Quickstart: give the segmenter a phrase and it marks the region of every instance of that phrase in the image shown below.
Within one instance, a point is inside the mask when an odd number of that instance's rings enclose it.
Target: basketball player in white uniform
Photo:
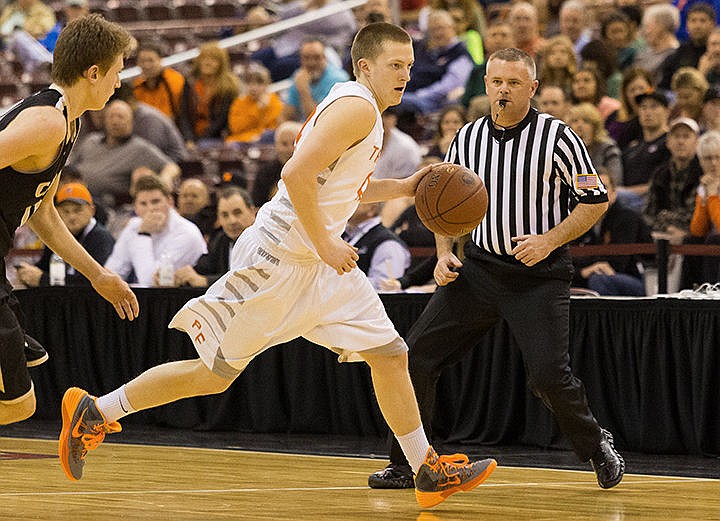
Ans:
[[[321,102],[300,131],[293,156],[284,167],[277,195],[260,209],[254,225],[246,230],[233,248],[230,271],[209,288],[206,294],[185,304],[169,325],[189,333],[200,357],[196,360],[174,362],[154,367],[122,387],[96,399],[81,389],[69,388],[62,402],[63,428],[60,439],[60,458],[67,476],[75,481],[81,477],[86,451],[95,448],[107,433],[121,430],[117,420],[130,413],[187,397],[223,392],[259,352],[300,336],[337,352],[341,361],[365,361],[370,365],[378,402],[390,427],[397,436],[416,474],[416,494],[421,506],[434,506],[453,493],[476,487],[495,469],[494,459],[471,463],[464,457],[439,457],[427,443],[407,369],[407,346],[395,330],[370,282],[356,266],[356,249],[341,239],[341,234],[360,201],[375,201],[412,195],[428,167],[405,179],[370,179],[381,150],[383,134],[381,114],[384,109],[400,102],[414,58],[411,40],[405,30],[391,24],[379,23],[366,26],[357,34],[351,50],[357,81],[336,84],[326,99]]]

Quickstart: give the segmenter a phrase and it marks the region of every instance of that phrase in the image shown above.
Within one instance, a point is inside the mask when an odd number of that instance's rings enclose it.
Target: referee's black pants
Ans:
[[[572,374],[569,364],[569,289],[572,276],[572,264],[567,248],[558,249],[543,261],[532,267],[525,266],[511,257],[504,258],[485,252],[469,240],[465,249],[466,256],[459,277],[447,286],[439,287],[408,335],[409,369],[426,431],[430,432],[438,378],[443,369],[460,361],[467,352],[478,344],[478,339],[501,319],[505,320],[522,353],[530,388],[553,413],[581,461],[588,461],[597,448],[601,439],[600,428],[589,408],[584,387],[581,381]],[[407,463],[398,443],[393,436],[390,454],[390,461],[398,465]]]

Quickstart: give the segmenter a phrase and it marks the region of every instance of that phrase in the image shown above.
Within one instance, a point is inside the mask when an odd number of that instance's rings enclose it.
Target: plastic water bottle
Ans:
[[[172,257],[168,252],[163,252],[161,255],[158,270],[158,285],[164,287],[170,287],[174,286],[174,265]]]
[[[49,281],[51,286],[65,286],[66,265],[62,258],[53,252],[50,260],[49,267]]]

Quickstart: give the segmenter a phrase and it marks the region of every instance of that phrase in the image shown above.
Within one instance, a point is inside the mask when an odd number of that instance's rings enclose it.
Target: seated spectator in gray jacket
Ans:
[[[196,225],[180,216],[173,207],[172,195],[164,182],[156,176],[146,176],[139,179],[135,185],[134,204],[136,217],[131,218],[119,237],[105,267],[114,271],[126,280],[142,286],[153,286],[156,273],[163,261],[171,262],[173,271],[188,264],[194,265],[201,255],[207,251],[205,240]]]
[[[108,258],[113,248],[114,240],[108,231],[95,218],[95,207],[91,196],[87,188],[82,184],[73,182],[61,186],[56,193],[55,203],[61,218],[69,230],[85,250],[100,264],[104,264]],[[49,286],[49,266],[53,252],[45,245],[41,259],[34,265],[22,262],[17,270],[19,280],[29,287]],[[65,262],[65,286],[90,285],[88,279]]]
[[[422,152],[420,147],[412,137],[396,128],[398,117],[394,108],[390,107],[383,112],[382,119],[384,130],[382,152],[375,166],[373,178],[379,179],[392,178],[399,179],[408,177],[415,172],[422,159]]]
[[[175,271],[174,278],[176,286],[189,285],[195,287],[206,287],[212,284],[229,270],[231,253],[235,242],[243,231],[254,223],[256,210],[247,191],[239,187],[230,185],[219,192],[217,208],[217,218],[222,228],[210,241],[208,252],[202,255],[194,266],[187,265]]]
[[[79,171],[86,182],[91,193],[113,207],[117,204],[128,200],[131,176],[132,172],[139,167],[146,167],[158,173],[168,187],[172,187],[175,179],[180,173],[179,166],[155,146],[133,133],[133,113],[130,105],[123,101],[117,100],[110,103],[104,110],[103,116],[104,132],[93,133],[87,136],[72,153],[68,162]]]
[[[181,161],[187,158],[187,151],[183,137],[174,121],[158,109],[146,103],[137,100],[131,87],[125,83],[116,91],[111,99],[117,99],[127,102],[132,109],[134,122],[133,133],[153,144],[175,162]]]

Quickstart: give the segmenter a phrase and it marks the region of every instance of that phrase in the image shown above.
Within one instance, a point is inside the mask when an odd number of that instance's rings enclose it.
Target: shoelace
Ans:
[[[81,438],[82,443],[84,448],[83,451],[83,456],[87,451],[96,449],[104,440],[107,431],[103,428],[102,424],[94,427],[91,433],[83,434]]]
[[[80,457],[83,460],[88,451],[96,449],[104,440],[107,433],[119,431],[119,425],[115,423],[111,424],[99,424],[92,427],[91,432],[83,434],[80,439],[82,443],[82,451]]]
[[[438,459],[435,465],[433,465],[433,470],[437,472],[440,471],[448,478],[454,478],[461,474],[462,472],[467,470],[467,465],[469,461],[468,457],[463,454],[455,454],[451,455],[444,455],[438,456]]]

